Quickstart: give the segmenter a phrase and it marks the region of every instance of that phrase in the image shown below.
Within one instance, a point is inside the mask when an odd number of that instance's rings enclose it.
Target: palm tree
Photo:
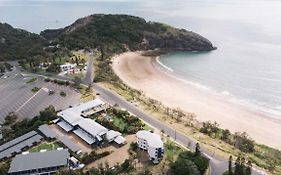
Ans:
[[[233,159],[231,155],[229,158],[228,172],[229,175],[232,175],[233,174],[232,169],[232,163]]]
[[[199,143],[197,141],[195,148],[195,155],[197,156],[201,154],[200,147]]]

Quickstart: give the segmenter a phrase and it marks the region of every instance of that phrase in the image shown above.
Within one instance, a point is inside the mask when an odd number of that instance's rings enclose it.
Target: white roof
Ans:
[[[123,136],[118,136],[113,140],[118,144],[122,144],[127,141],[126,140]]]
[[[141,138],[147,141],[148,146],[151,147],[156,148],[163,147],[163,143],[160,136],[158,134],[152,133],[148,131],[144,130],[140,131],[139,130],[136,134],[137,137],[140,138]]]
[[[111,140],[119,136],[121,136],[121,133],[117,131],[111,130],[107,132],[106,135],[107,140]]]
[[[69,108],[69,109],[59,112],[58,115],[59,116],[64,120],[73,126],[75,126],[78,122],[78,121],[82,119],[82,116],[81,118],[80,114],[75,113],[72,109],[73,108]]]
[[[79,105],[72,108],[70,108],[78,114],[81,115],[82,112],[89,109],[94,108],[98,106],[106,104],[101,100],[102,99],[97,98],[93,100],[85,103],[83,103]]]
[[[105,134],[108,130],[108,129],[91,119],[85,118],[83,120],[79,120],[78,122],[78,126],[82,129],[90,134],[94,137],[96,137],[96,136]]]
[[[60,121],[60,122],[56,124],[58,125],[66,131],[68,132],[73,129],[73,127],[64,121]]]
[[[77,106],[72,107],[74,108],[69,108],[65,110],[58,113],[58,115],[66,121],[73,126],[74,126],[82,119],[84,119],[81,116],[82,112],[89,109],[94,108],[101,105],[106,104],[103,101],[98,98],[97,98],[93,100],[79,105]]]

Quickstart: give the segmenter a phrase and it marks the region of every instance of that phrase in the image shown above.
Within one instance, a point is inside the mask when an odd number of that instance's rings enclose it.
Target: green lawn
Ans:
[[[113,124],[122,130],[124,130],[125,126],[126,128],[127,123],[122,120],[122,119],[115,117],[113,119]]]
[[[152,130],[154,129],[149,126],[150,125],[144,124],[146,125],[142,128],[145,130],[150,131],[148,130]]]
[[[181,149],[181,147],[177,145],[173,142],[169,140],[165,143],[165,159],[169,161],[174,161],[177,156],[182,152],[184,151],[182,147]]]
[[[57,149],[59,147],[61,147],[56,143],[44,143],[40,144],[36,146],[31,149],[30,148],[30,152],[40,152],[40,150],[45,149],[49,151]]]

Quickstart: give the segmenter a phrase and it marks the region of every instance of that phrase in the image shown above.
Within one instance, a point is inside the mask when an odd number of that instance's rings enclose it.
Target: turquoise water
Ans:
[[[73,1],[37,0],[12,0],[6,1],[0,0],[0,21],[9,23],[16,27],[22,28],[37,33],[46,28],[56,28],[63,27],[70,24],[80,17],[95,13],[115,13],[129,14],[143,17],[149,20],[157,21],[167,23],[179,27],[188,29],[199,33],[211,40],[218,50],[205,53],[173,53],[163,57],[160,60],[163,64],[172,69],[174,74],[186,80],[195,87],[215,93],[231,97],[241,103],[246,102],[250,102],[257,107],[277,115],[281,116],[281,46],[281,1],[275,0],[178,0],[171,1],[167,0],[127,0]]]

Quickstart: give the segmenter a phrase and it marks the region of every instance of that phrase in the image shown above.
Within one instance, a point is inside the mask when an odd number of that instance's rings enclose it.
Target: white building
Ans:
[[[83,140],[90,145],[96,144],[100,144],[105,140],[110,141],[108,142],[114,141],[119,145],[123,144],[126,140],[121,135],[121,133],[110,131],[106,128],[93,120],[88,118],[83,118],[85,117],[98,112],[106,109],[106,105],[103,101],[99,99],[95,99],[95,100],[85,103],[79,105],[65,110],[58,113],[59,119],[55,123],[67,132],[73,132]]]
[[[74,64],[66,63],[67,64],[60,65],[60,68],[62,72],[66,72],[71,71],[75,69],[75,65]]]
[[[153,162],[157,163],[163,158],[164,150],[164,145],[162,141],[160,136],[154,133],[152,133],[148,131],[142,130],[143,131],[139,131],[136,133],[137,139],[137,144],[139,148],[148,152],[150,158]]]

